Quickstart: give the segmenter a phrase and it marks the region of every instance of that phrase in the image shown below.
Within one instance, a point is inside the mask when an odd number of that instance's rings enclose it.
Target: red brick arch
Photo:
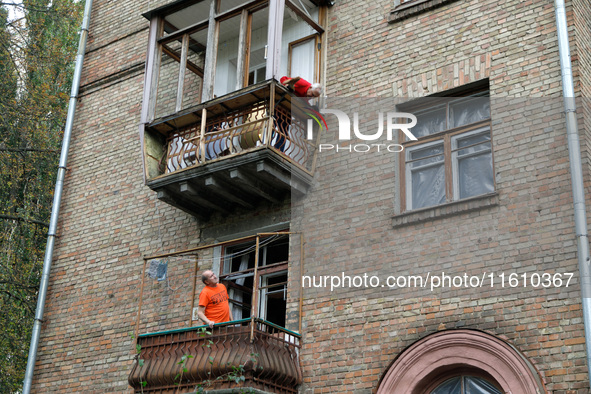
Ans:
[[[484,376],[493,381],[507,394],[547,394],[539,374],[530,362],[516,349],[509,344],[489,334],[478,331],[462,329],[443,331],[430,335],[416,342],[398,356],[383,377],[377,389],[377,394],[395,393],[400,394],[423,394],[435,386],[436,382],[440,382],[458,371],[465,371],[469,373]]]

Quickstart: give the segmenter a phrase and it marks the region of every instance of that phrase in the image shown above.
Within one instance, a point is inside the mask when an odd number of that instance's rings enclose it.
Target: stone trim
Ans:
[[[393,23],[427,11],[458,0],[411,0],[403,3],[399,0],[395,0],[394,8],[390,12],[388,19],[388,23]]]
[[[494,207],[499,205],[499,196],[497,192],[487,194],[451,202],[431,207],[406,212],[393,216],[393,228],[398,228],[419,223],[436,220],[452,216],[466,213],[478,210]]]
[[[478,331],[461,329],[437,332],[416,342],[398,356],[382,378],[378,386],[377,394],[395,393],[404,394],[415,394],[428,392],[429,386],[436,378],[455,368],[470,367],[488,374],[500,385],[505,393],[536,394],[547,393],[539,373],[527,358],[512,345],[492,335]]]

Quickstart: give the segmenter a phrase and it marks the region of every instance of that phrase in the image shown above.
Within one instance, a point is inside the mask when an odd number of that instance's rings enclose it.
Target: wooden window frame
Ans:
[[[221,262],[218,275],[220,281],[232,276],[239,274],[248,275],[253,277],[253,286],[248,288],[251,290],[251,317],[261,317],[261,299],[259,294],[263,286],[259,283],[263,277],[274,274],[279,275],[285,273],[289,276],[289,261],[283,261],[267,265],[259,265],[257,262],[261,260],[260,251],[267,245],[260,246],[261,235],[249,240],[242,240],[224,245],[221,256]],[[245,245],[253,242],[254,239],[255,245],[255,266],[252,268],[248,268],[242,271],[224,273],[224,261],[228,254],[227,249],[241,245]],[[289,254],[289,243],[290,233],[287,230],[276,233],[275,235],[286,235],[288,240],[287,248]],[[231,300],[232,304],[237,301]]]
[[[428,104],[421,104],[420,99],[400,106],[404,111],[410,113],[435,107],[439,105],[445,105],[446,121],[446,129],[438,132],[421,137],[416,141],[409,141],[401,130],[399,134],[399,140],[404,148],[404,158],[399,160],[400,190],[400,204],[402,213],[420,209],[428,209],[444,204],[462,200],[459,196],[456,164],[454,162],[454,152],[459,149],[452,149],[452,140],[463,135],[468,135],[478,130],[488,128],[491,146],[490,150],[493,172],[493,191],[497,189],[494,174],[494,155],[491,117],[479,121],[453,128],[449,128],[450,112],[450,104],[454,104],[456,98],[473,96],[488,91],[488,87],[470,90],[454,91],[453,95],[446,96],[440,95],[430,97],[441,97],[441,101],[436,99]],[[436,204],[418,208],[412,207],[411,187],[408,183],[407,165],[410,161],[407,154],[412,150],[436,144],[440,141],[443,146],[445,186],[445,201],[441,204]]]
[[[179,63],[179,73],[177,81],[177,94],[174,111],[179,112],[183,107],[184,76],[187,69],[202,77],[200,97],[202,103],[214,98],[214,87],[220,28],[220,22],[240,15],[239,44],[238,45],[236,91],[248,85],[249,53],[251,37],[252,13],[265,8],[269,8],[267,45],[268,51],[265,79],[279,78],[281,59],[281,46],[283,17],[286,7],[290,8],[321,36],[325,30],[320,24],[323,19],[325,5],[319,8],[319,24],[312,19],[294,3],[289,0],[253,0],[223,12],[219,12],[221,0],[202,0],[210,2],[208,18],[166,34],[165,26],[176,28],[165,20],[167,16],[194,5],[196,1],[187,2],[186,5],[181,4],[169,9],[151,11],[143,15],[150,19],[150,26],[145,83],[144,100],[145,105],[142,114],[142,123],[151,123],[155,116],[157,95],[162,54],[166,54]],[[205,65],[201,68],[187,60],[188,49],[190,45],[196,45],[189,35],[208,28],[207,42],[205,48]],[[181,41],[180,52],[173,51],[166,45],[173,41]],[[315,68],[318,80],[320,77],[320,55],[315,53]]]
[[[316,33],[299,39],[288,43],[287,75],[292,75],[291,69],[292,61],[292,52],[293,48],[303,44],[309,41],[314,40],[314,74],[315,74],[313,82],[319,82],[319,57],[320,59],[319,47],[320,37],[318,33]]]

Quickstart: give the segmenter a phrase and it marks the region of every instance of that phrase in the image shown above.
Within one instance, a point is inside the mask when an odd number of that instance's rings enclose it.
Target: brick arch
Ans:
[[[414,343],[396,358],[379,383],[377,394],[395,393],[400,394],[423,394],[432,383],[455,370],[477,371],[491,379],[507,394],[547,394],[538,372],[523,354],[509,344],[492,335],[479,331],[462,329],[443,331],[428,336]]]

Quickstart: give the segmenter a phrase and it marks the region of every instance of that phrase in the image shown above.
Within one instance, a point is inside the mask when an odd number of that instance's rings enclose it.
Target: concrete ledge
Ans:
[[[485,209],[499,205],[499,197],[497,192],[487,194],[457,201],[431,207],[405,212],[397,215],[393,217],[393,228],[397,228],[418,223],[435,220],[459,214],[463,214],[473,211]]]

